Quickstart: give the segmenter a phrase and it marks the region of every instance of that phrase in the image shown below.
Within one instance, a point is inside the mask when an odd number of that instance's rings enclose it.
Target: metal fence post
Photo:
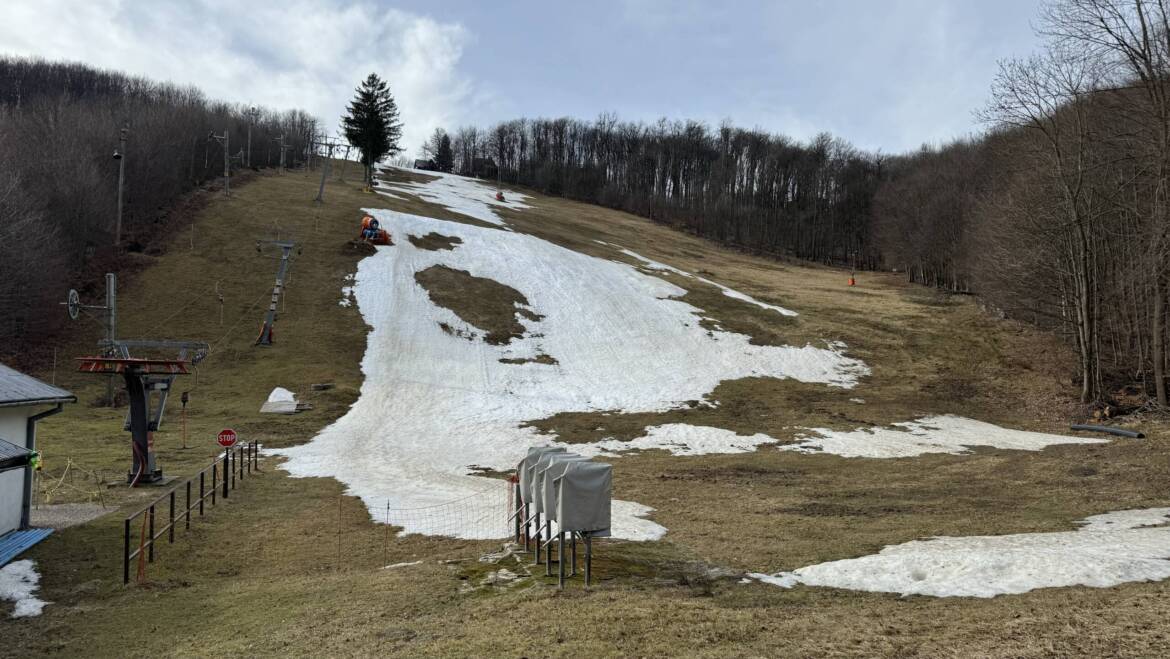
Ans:
[[[218,466],[218,460],[212,466],[212,476],[211,499],[213,507],[216,503],[216,499],[218,488],[217,478]]]
[[[155,527],[155,503],[150,504],[148,516],[149,520],[148,530],[149,536],[147,539],[149,549],[148,556],[148,561],[153,563],[155,550],[154,549]]]
[[[125,586],[129,581],[130,566],[130,536],[131,518],[127,517],[124,521],[124,536],[123,559],[123,582]]]
[[[205,471],[201,471],[199,475],[200,479],[199,488],[199,513],[202,518],[204,514],[205,486]]]
[[[186,494],[185,517],[185,529],[189,531],[190,527],[191,499],[191,482],[189,479],[185,485]]]
[[[230,472],[230,449],[225,449],[223,475],[223,491],[222,495],[224,499],[229,498]]]
[[[168,541],[169,543],[173,544],[174,540],[175,502],[175,489],[172,489],[169,494],[169,508]]]
[[[258,469],[258,446],[257,442],[253,441],[252,444],[253,448],[252,455],[253,468],[254,470]]]

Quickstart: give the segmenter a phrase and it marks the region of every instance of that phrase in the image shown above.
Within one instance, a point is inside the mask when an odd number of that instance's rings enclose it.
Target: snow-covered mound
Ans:
[[[1021,593],[1040,588],[1073,586],[1110,587],[1129,582],[1164,580],[1170,577],[1170,507],[1116,512],[1088,517],[1078,531],[994,536],[943,537],[886,547],[878,554],[824,563],[772,575],[760,574],[749,575],[772,585],[791,587],[797,584],[909,595],[989,597]]]
[[[10,563],[0,569],[0,600],[10,601],[15,604],[11,617],[27,617],[40,615],[44,607],[49,602],[42,601],[33,595],[39,587],[40,576],[36,570],[34,562],[26,559]]]
[[[442,505],[462,498],[465,522],[453,533],[466,537],[498,537],[502,532],[496,511],[476,508],[504,485],[500,481],[473,476],[470,466],[509,470],[530,446],[548,441],[521,423],[562,412],[612,410],[626,412],[660,412],[706,396],[723,380],[753,376],[783,378],[850,388],[868,371],[864,364],[841,353],[841,346],[751,346],[748,336],[722,331],[710,332],[699,326],[701,310],[675,299],[686,291],[628,264],[581,254],[529,235],[381,210],[368,210],[394,235],[424,235],[433,231],[462,240],[453,250],[431,251],[400,241],[361,261],[353,287],[360,311],[372,329],[362,366],[365,377],[360,397],[348,414],[323,431],[311,443],[282,451],[293,476],[334,476],[365,501],[374,519],[383,520],[389,505],[391,522],[411,532],[435,532],[427,515],[394,511]],[[523,319],[527,334],[502,347],[461,337],[480,333],[449,310],[435,305],[413,275],[433,265],[444,265],[512,287],[524,295],[540,321]],[[642,539],[659,537],[666,529],[640,517],[650,510],[635,503],[614,501],[614,535]],[[443,177],[458,197],[463,186],[474,186],[477,197],[461,211],[485,220],[491,208],[482,207],[485,187],[458,177]],[[500,359],[532,359],[549,354],[558,363],[501,363]]]
[[[928,453],[962,454],[968,452],[969,447],[982,446],[1005,449],[1037,451],[1051,445],[1105,443],[1106,439],[1059,435],[1008,429],[988,423],[951,415],[941,415],[893,424],[896,428],[862,428],[852,431],[838,431],[822,428],[808,429],[817,436],[806,437],[797,443],[783,446],[782,450],[829,453],[846,457],[883,458],[913,457]]]

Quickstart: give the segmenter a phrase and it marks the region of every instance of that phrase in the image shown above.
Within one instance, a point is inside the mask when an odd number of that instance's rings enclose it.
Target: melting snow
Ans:
[[[378,189],[381,193],[393,197],[402,198],[384,191],[389,190],[405,192],[442,206],[452,211],[495,225],[504,226],[503,220],[494,212],[493,208],[525,209],[530,207],[522,201],[529,196],[512,191],[508,192],[504,202],[496,200],[494,188],[470,178],[446,173],[426,171],[421,173],[437,179],[423,183],[408,182],[396,183],[382,182]]]
[[[409,562],[403,562],[387,565],[382,569],[395,569],[405,567],[413,566],[422,564],[423,563],[422,559],[417,561]]]
[[[841,353],[842,346],[755,346],[746,335],[702,329],[699,309],[675,299],[686,291],[629,264],[588,256],[531,236],[383,210],[371,210],[383,227],[398,235],[424,235],[434,230],[463,240],[451,251],[421,250],[404,241],[361,260],[354,286],[360,311],[372,329],[362,367],[365,377],[360,397],[348,413],[307,444],[279,452],[290,457],[285,466],[294,476],[332,476],[364,500],[375,519],[382,519],[389,500],[392,522],[410,532],[436,532],[433,519],[419,509],[464,499],[460,513],[467,522],[441,533],[480,538],[499,537],[504,523],[492,521],[501,511],[488,510],[485,493],[502,493],[501,482],[472,475],[468,465],[509,470],[529,446],[545,441],[534,429],[520,427],[524,422],[570,411],[657,412],[705,397],[723,380],[754,376],[784,378],[848,388],[869,371],[864,364]],[[513,287],[525,296],[541,321],[522,320],[529,333],[503,347],[457,336],[476,332],[449,310],[435,305],[413,274],[438,263]],[[456,177],[446,177],[413,191],[424,196],[441,186],[447,205],[482,219],[492,215],[482,185]],[[666,532],[659,524],[640,518],[651,510],[634,502],[613,502],[614,536],[650,540]],[[543,353],[555,358],[558,364],[503,364],[499,359],[534,358]],[[450,325],[456,336],[442,330],[439,323]]]
[[[719,288],[725,296],[752,304],[759,307],[775,311],[786,316],[798,316],[797,312],[781,307],[759,301],[745,294],[718,283],[671,266],[650,259],[630,250],[622,248],[621,253],[641,261],[646,268],[653,270],[668,271],[687,278],[692,278],[703,283]]]
[[[1170,577],[1170,508],[1120,511],[1088,517],[1078,531],[991,536],[941,537],[886,547],[878,554],[824,563],[772,575],[754,574],[748,576],[785,588],[800,584],[909,595],[989,597],[1022,593],[1039,588],[1077,586],[1110,587],[1129,582],[1159,581]]]
[[[26,559],[10,563],[0,569],[0,599],[14,602],[15,606],[11,616],[15,618],[41,615],[44,606],[49,603],[36,598],[33,594],[39,587],[40,576],[35,569],[34,561]]]
[[[677,456],[692,456],[718,453],[722,454],[752,452],[761,444],[775,443],[777,440],[765,434],[741,435],[726,429],[677,423],[648,427],[644,436],[628,441],[612,439],[582,446],[573,446],[571,450],[586,455],[598,455],[613,456],[625,451],[637,450],[664,449]]]
[[[879,427],[842,431],[820,428],[808,429],[817,436],[809,436],[794,444],[782,446],[781,450],[829,453],[846,457],[883,458],[911,457],[929,453],[963,454],[972,446],[987,446],[996,448],[1037,451],[1054,444],[1081,444],[1104,443],[1105,439],[1066,436],[1009,429],[963,417],[942,415],[893,424],[896,428]]]

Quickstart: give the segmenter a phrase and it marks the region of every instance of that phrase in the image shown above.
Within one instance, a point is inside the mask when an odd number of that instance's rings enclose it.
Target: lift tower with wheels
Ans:
[[[153,435],[162,423],[168,397],[176,376],[189,374],[188,366],[200,362],[207,353],[208,345],[200,342],[156,341],[118,341],[107,353],[115,356],[91,356],[78,358],[80,372],[123,377],[128,397],[129,408],[124,427],[132,436],[132,464],[126,480],[132,486],[163,482],[163,473],[155,458]],[[130,348],[178,349],[178,359],[137,358],[129,355]]]

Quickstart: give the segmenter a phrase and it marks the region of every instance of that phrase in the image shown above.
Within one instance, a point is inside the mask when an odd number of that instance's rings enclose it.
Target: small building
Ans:
[[[43,382],[0,364],[0,566],[48,534],[48,530],[30,529],[29,522],[36,451],[36,431],[38,421],[61,411],[65,403],[77,402],[75,396],[65,390]]]
[[[438,171],[438,168],[434,160],[428,159],[416,159],[414,162],[414,169],[428,171]]]

